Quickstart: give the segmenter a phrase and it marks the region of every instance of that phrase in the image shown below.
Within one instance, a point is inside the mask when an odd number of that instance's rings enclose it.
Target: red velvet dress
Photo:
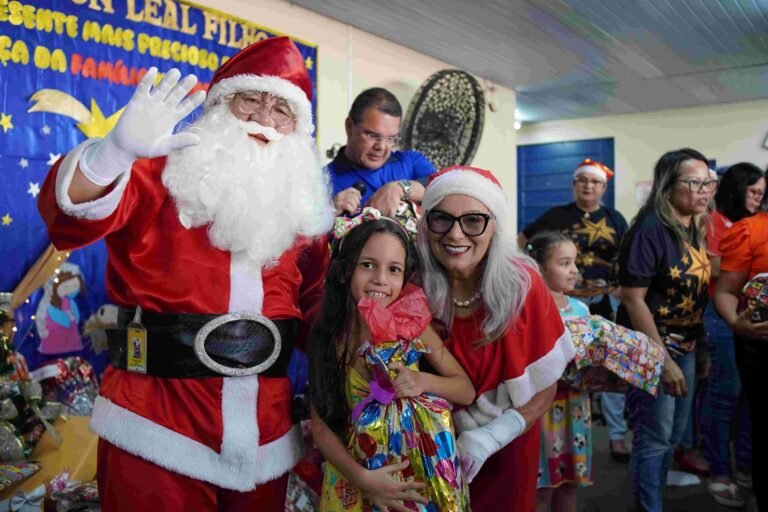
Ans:
[[[538,274],[531,269],[531,287],[526,297],[523,310],[501,339],[478,347],[475,342],[483,338],[481,326],[485,316],[485,309],[481,305],[470,317],[454,319],[447,346],[468,374],[478,394],[501,408],[523,406],[537,393],[553,384],[560,378],[567,363],[575,353],[569,335],[565,330],[557,308],[548,290]],[[488,459],[470,485],[470,499],[473,510],[526,512],[534,510],[538,472],[540,428],[536,423],[525,433]]]

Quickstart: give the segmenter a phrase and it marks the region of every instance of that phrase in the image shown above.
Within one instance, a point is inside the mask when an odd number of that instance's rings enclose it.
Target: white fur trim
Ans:
[[[86,149],[99,141],[101,139],[88,139],[79,145],[67,154],[59,167],[55,187],[55,193],[58,206],[65,214],[76,218],[88,220],[101,220],[111,215],[117,207],[130,178],[130,169],[118,177],[114,187],[107,195],[92,201],[78,204],[74,204],[69,197],[69,189],[80,159]]]
[[[231,253],[230,272],[230,289],[229,312],[252,312],[261,314],[263,306],[264,292],[261,270],[255,266],[245,251],[240,251],[236,253]]]
[[[473,171],[457,169],[446,173],[435,179],[427,186],[422,202],[422,208],[426,211],[433,209],[448,195],[454,194],[465,195],[472,197],[484,204],[496,218],[498,222],[505,222],[509,217],[509,208],[507,199],[502,189],[492,181]]]
[[[295,465],[301,454],[298,432],[295,428],[267,445],[259,446],[259,434],[256,422],[256,398],[258,391],[258,375],[244,378],[225,378],[222,393],[222,408],[224,431],[220,453],[198,442],[140,416],[100,396],[96,398],[91,421],[91,430],[107,441],[131,453],[177,473],[208,482],[221,487],[239,491],[251,491],[259,484],[282,476]]]
[[[558,339],[549,353],[527,366],[523,374],[516,378],[508,380],[503,383],[514,407],[520,407],[530,401],[534,395],[553,384],[561,378],[566,366],[576,356],[576,350],[569,331],[565,329],[563,333]],[[504,406],[497,401],[497,405]]]
[[[278,76],[269,76],[246,74],[241,74],[230,78],[223,79],[212,86],[207,95],[205,105],[206,109],[227,95],[247,91],[257,91],[266,92],[286,99],[292,106],[296,115],[296,130],[310,135],[313,130],[311,104],[303,90],[291,82]]]
[[[574,170],[574,179],[580,175],[584,174],[588,174],[596,177],[605,183],[607,183],[608,176],[604,170],[596,166],[592,165],[583,165]]]

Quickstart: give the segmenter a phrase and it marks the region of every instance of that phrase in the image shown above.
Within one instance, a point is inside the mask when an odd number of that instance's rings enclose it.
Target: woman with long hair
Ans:
[[[718,181],[710,177],[707,158],[696,150],[686,148],[665,153],[655,165],[653,185],[649,197],[634,220],[623,242],[619,256],[619,279],[622,301],[617,320],[621,324],[644,333],[665,348],[666,356],[662,378],[662,385],[657,398],[634,388],[627,393],[627,403],[633,423],[634,433],[630,469],[632,488],[640,510],[658,512],[662,511],[662,495],[675,446],[681,441],[692,407],[692,390],[695,358],[693,351],[697,343],[705,334],[702,317],[708,299],[706,293],[710,272],[705,240],[707,207]]]
[[[459,166],[447,168],[432,176],[427,186],[423,200],[424,217],[419,225],[417,239],[423,270],[423,283],[434,317],[444,324],[448,335],[446,345],[467,372],[477,392],[477,399],[468,407],[454,413],[463,472],[470,483],[470,499],[474,510],[488,511],[533,510],[535,505],[540,431],[536,421],[548,410],[554,396],[557,381],[575,352],[570,336],[565,330],[556,306],[532,259],[518,253],[513,235],[508,228],[509,205],[497,179],[487,170]]]

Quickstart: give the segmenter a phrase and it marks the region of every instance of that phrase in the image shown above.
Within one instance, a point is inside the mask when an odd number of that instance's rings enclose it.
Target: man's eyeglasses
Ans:
[[[679,182],[687,184],[688,187],[691,192],[696,192],[700,193],[707,192],[711,192],[716,189],[718,184],[718,180],[712,179],[703,180],[696,178],[692,178],[687,180],[678,180]]]
[[[452,228],[454,223],[458,221],[461,230],[466,236],[473,237],[482,235],[485,231],[489,221],[492,217],[491,215],[482,213],[469,213],[456,217],[442,211],[434,210],[427,213],[427,225],[430,231],[437,234],[444,234],[449,232]]]
[[[365,139],[371,142],[376,142],[385,144],[389,146],[393,146],[398,144],[400,140],[400,135],[387,136],[381,135],[375,132],[369,131],[365,130],[367,131],[363,131],[363,135]]]
[[[296,118],[288,103],[283,100],[275,97],[268,93],[260,92],[246,92],[236,94],[232,100],[237,111],[248,116],[255,114],[261,113],[265,108],[269,108],[268,112],[276,127],[283,127],[288,125]]]

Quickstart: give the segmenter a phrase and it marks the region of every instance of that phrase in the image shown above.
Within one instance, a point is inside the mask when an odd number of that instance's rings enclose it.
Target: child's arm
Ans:
[[[427,392],[437,395],[453,403],[464,405],[470,405],[475,399],[475,391],[469,378],[464,370],[453,356],[445,347],[442,341],[432,327],[428,326],[421,338],[424,343],[431,351],[424,356],[439,375],[410,370],[401,363],[392,363],[389,368],[397,371],[398,375],[393,384],[398,398],[417,396]]]
[[[317,414],[314,408],[311,408],[311,425],[314,442],[327,460],[331,463],[348,479],[351,484],[365,493],[372,504],[377,506],[381,510],[395,510],[403,512],[412,512],[402,504],[405,500],[418,502],[426,505],[429,501],[415,491],[426,488],[426,484],[414,481],[408,482],[398,482],[391,475],[401,471],[408,467],[409,463],[407,459],[397,464],[387,465],[375,470],[368,470],[357,462],[349,453],[338,437]]]

